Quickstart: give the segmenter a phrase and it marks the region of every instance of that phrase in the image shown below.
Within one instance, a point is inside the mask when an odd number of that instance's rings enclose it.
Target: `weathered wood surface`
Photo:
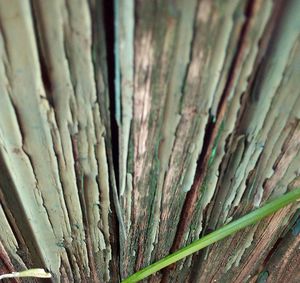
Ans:
[[[53,274],[53,282],[116,282],[184,245],[263,204],[267,201],[299,185],[300,147],[300,0],[235,0],[231,1],[211,0],[166,1],[118,0],[113,1],[87,0],[0,0],[0,228],[0,273],[35,267],[47,267]],[[264,221],[210,247],[205,250],[150,278],[149,282],[299,282],[299,204],[288,206]]]

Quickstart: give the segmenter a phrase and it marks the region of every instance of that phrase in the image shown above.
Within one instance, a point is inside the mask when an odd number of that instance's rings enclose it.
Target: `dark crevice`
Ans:
[[[115,82],[116,76],[115,41],[115,16],[114,1],[103,1],[102,7],[104,23],[104,36],[106,48],[105,56],[106,58],[107,74],[107,78],[109,102],[109,113],[110,117],[108,117],[110,124],[110,133],[108,143],[108,149],[112,153],[108,155],[108,159],[110,175],[110,181],[112,188],[110,196],[113,200],[111,203],[112,214],[109,215],[110,227],[110,237],[112,249],[112,256],[113,260],[110,262],[111,278],[111,282],[120,282],[119,274],[121,274],[119,258],[120,252],[120,242],[123,237],[124,230],[117,192],[119,185],[119,131],[116,116],[116,95]]]
[[[197,162],[198,166],[197,167],[196,172],[200,172],[203,171],[199,168],[203,166],[202,164],[206,154],[210,147],[212,142],[212,136],[215,125],[215,117],[209,113],[209,115],[205,130],[205,133],[203,143],[202,150]]]
[[[113,163],[115,174],[116,180],[119,180],[119,168],[118,164],[119,156],[119,146],[118,125],[116,119],[116,102],[115,75],[115,63],[116,65],[114,47],[115,49],[115,32],[114,25],[115,27],[114,1],[103,1],[104,19],[104,25],[106,40],[105,39],[106,47],[107,64],[108,80],[108,85],[110,101],[110,111],[111,133],[111,144],[113,159]],[[116,182],[118,188],[118,182]]]
[[[43,21],[37,22],[37,17],[36,15],[40,14],[39,10],[39,6],[35,6],[31,1],[31,5],[33,24],[34,33],[36,38],[36,42],[38,54],[38,57],[40,65],[41,76],[44,88],[45,88],[45,94],[49,104],[53,109],[54,107],[54,101],[52,96],[53,86],[50,73],[49,71],[49,67],[47,65],[45,55],[44,56],[43,51],[42,42],[43,42],[42,38],[40,38],[41,34],[39,28],[43,29],[43,25],[42,27],[39,26],[44,24],[43,23]]]
[[[222,106],[226,103],[226,99],[227,99],[231,89],[233,88],[234,80],[236,78],[237,74],[237,66],[242,63],[240,63],[242,60],[243,55],[245,47],[246,41],[245,39],[250,29],[250,22],[253,16],[255,9],[254,5],[255,6],[252,1],[249,1],[246,6],[245,12],[245,16],[246,20],[242,28],[237,44],[237,50],[236,54],[235,54],[231,65],[228,72],[228,78],[227,78],[224,90],[219,102],[217,110],[217,113],[220,113],[221,111]]]

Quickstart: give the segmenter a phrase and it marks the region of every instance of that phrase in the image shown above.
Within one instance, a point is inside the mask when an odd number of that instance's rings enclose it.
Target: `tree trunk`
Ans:
[[[202,236],[262,205],[267,201],[299,186],[300,146],[300,0],[186,0],[113,0],[0,0],[0,240],[0,274],[39,267],[47,268],[53,275],[52,282],[119,282],[127,276]],[[300,282],[300,225],[298,203],[286,207],[265,220],[207,248],[150,277],[144,282]],[[32,279],[25,279],[21,282],[37,282]]]

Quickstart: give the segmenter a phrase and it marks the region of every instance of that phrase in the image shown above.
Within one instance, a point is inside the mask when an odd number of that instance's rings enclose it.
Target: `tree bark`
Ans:
[[[213,0],[116,0],[112,1],[94,0],[0,0],[0,241],[0,274],[38,267],[47,268],[53,275],[52,282],[119,282],[136,271],[292,189],[300,185],[300,82],[300,0],[235,0],[231,1]],[[299,259],[300,238],[299,203],[285,207],[265,220],[207,248],[150,277],[146,282],[300,282]],[[23,281],[35,282],[32,278]]]

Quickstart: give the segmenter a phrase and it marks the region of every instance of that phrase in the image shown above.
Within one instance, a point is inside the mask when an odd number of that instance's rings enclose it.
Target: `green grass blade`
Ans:
[[[266,204],[262,207],[257,209],[242,217],[199,239],[193,242],[187,246],[175,252],[152,264],[130,276],[121,282],[123,283],[130,283],[137,282],[172,264],[224,238],[229,236],[242,229],[259,221],[300,198],[300,187]]]

